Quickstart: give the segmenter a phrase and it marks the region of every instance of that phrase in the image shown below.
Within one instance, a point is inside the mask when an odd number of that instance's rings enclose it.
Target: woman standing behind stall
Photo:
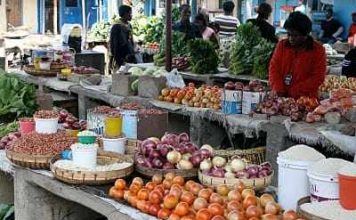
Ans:
[[[195,22],[194,22],[199,28],[201,32],[202,36],[204,40],[209,40],[213,42],[214,43],[218,44],[218,40],[216,32],[210,27],[208,27],[208,23],[205,15],[200,13],[195,17]]]
[[[312,23],[307,16],[299,12],[292,12],[283,27],[287,30],[288,35],[288,39],[282,40],[278,43],[272,58],[269,69],[269,80],[272,91],[273,92],[280,96],[291,97],[297,99],[302,96],[314,97],[318,97],[318,87],[324,82],[326,71],[326,56],[324,47],[316,42],[309,34],[312,28]]]

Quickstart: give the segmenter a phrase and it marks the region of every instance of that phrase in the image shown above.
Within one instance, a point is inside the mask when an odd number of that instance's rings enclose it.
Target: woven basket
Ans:
[[[236,150],[214,150],[214,156],[220,156],[226,158],[237,157],[235,156],[240,157],[246,159],[249,163],[256,164],[260,164],[266,161],[266,148],[264,147],[258,147],[256,148],[249,149],[243,150],[238,149]]]
[[[32,65],[27,65],[23,67],[23,70],[28,74],[35,76],[52,77],[54,77],[61,72],[61,69],[42,70],[36,70],[34,66]]]
[[[165,170],[161,169],[147,168],[137,164],[135,164],[135,170],[142,175],[149,178],[156,174],[164,175],[168,173],[173,173],[176,175],[182,176],[183,177],[187,179],[193,179],[197,177],[198,173],[198,169],[183,170],[177,169],[167,169]]]
[[[132,166],[120,170],[104,171],[76,171],[60,168],[53,165],[55,162],[61,158],[60,155],[57,155],[51,159],[51,170],[55,177],[56,178],[64,182],[75,185],[79,185],[83,184],[88,185],[101,185],[110,183],[114,182],[117,178],[123,178],[128,176],[134,171],[133,160],[130,156],[122,155],[116,153],[99,151],[97,158],[97,163],[102,165],[106,164],[110,164],[118,162],[128,162],[132,163]]]
[[[321,218],[302,210],[301,207],[301,205],[306,203],[310,203],[310,197],[303,197],[305,198],[301,198],[298,202],[297,207],[297,212],[299,217],[304,218],[310,220],[329,220],[327,219]]]
[[[50,167],[50,162],[53,155],[30,155],[21,153],[17,153],[12,151],[6,150],[6,155],[9,160],[13,163],[19,166],[34,169],[49,169]]]
[[[273,173],[269,176],[262,178],[248,179],[228,178],[222,178],[214,177],[206,175],[199,171],[199,179],[202,184],[206,186],[216,187],[216,186],[224,184],[231,188],[235,185],[241,182],[248,188],[252,188],[256,190],[262,189],[265,188],[270,185],[272,181]]]

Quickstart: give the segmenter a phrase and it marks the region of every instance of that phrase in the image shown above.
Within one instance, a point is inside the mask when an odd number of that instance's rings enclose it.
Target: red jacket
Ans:
[[[352,36],[356,35],[356,24],[354,23],[350,26],[349,30],[349,34],[348,37],[354,37]]]
[[[326,56],[324,47],[310,38],[306,44],[306,49],[301,50],[297,50],[291,47],[288,40],[281,40],[277,45],[270,63],[269,70],[269,80],[272,90],[283,96],[295,98],[298,98],[302,96],[314,97],[318,97],[318,88],[324,81],[326,73]],[[293,76],[290,85],[285,85],[284,81],[289,72]]]

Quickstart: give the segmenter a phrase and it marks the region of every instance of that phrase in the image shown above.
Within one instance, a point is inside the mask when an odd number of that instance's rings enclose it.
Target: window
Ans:
[[[78,0],[66,0],[65,2],[65,6],[68,7],[78,7]]]

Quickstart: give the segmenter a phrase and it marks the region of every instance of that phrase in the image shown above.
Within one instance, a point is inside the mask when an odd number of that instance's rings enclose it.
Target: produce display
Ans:
[[[0,125],[0,138],[1,138],[7,135],[12,132],[14,132],[18,130],[18,124],[15,120],[15,122],[12,122],[8,124],[4,124]]]
[[[0,143],[0,149],[5,149],[7,148],[18,139],[21,137],[21,133],[16,131],[12,132],[11,132],[1,138]]]
[[[36,111],[37,107],[36,100],[36,91],[35,86],[24,82],[17,77],[7,74],[4,71],[0,70],[0,94],[7,94],[1,96],[0,107],[0,117],[3,119],[9,117],[13,119],[12,115],[19,117],[24,116],[32,115]]]
[[[328,75],[325,80],[323,84],[319,87],[320,92],[328,92],[342,88],[351,90],[356,91],[356,78],[352,77],[348,77],[350,78],[336,76]]]
[[[257,27],[250,23],[245,24],[241,25],[237,28],[237,32],[235,42],[232,47],[230,55],[230,64],[229,69],[231,74],[235,75],[244,74],[252,74],[257,77],[261,77],[262,79],[266,79],[268,74],[268,66],[271,55],[274,49],[274,44],[269,42],[262,38],[261,34]]]
[[[333,124],[337,124],[340,122],[341,116],[345,114],[349,110],[356,104],[353,98],[353,91],[348,89],[339,89],[331,92],[331,98],[327,99],[321,101],[319,106],[317,106],[313,112],[309,112],[305,120],[306,122],[310,123],[322,121],[324,118],[329,123]]]
[[[142,52],[149,54],[155,54],[159,52],[159,44],[156,42],[149,42],[145,43],[142,47]]]
[[[29,134],[28,134],[19,138],[10,145],[7,149],[8,150],[13,152],[26,154],[31,155],[54,155],[59,153],[66,149],[69,149],[70,146],[76,142],[76,139],[69,135],[65,132],[60,132],[53,134],[41,134],[34,132]]]
[[[76,171],[87,171],[104,172],[108,171],[119,170],[127,168],[133,165],[131,164],[133,163],[124,162],[120,162],[109,164],[102,165],[98,165],[93,169],[88,168],[80,167],[75,164],[74,164],[72,160],[58,160],[52,165],[56,168],[59,168],[67,170]]]
[[[243,83],[239,82],[235,82],[229,81],[224,84],[224,89],[227,90],[240,90],[247,91],[260,92],[264,92],[265,90],[264,86],[262,85],[260,81],[254,80],[253,80],[248,83],[250,84],[244,85]]]
[[[190,140],[188,134],[184,133],[179,134],[179,135],[167,133],[160,139],[152,137],[145,140],[140,144],[139,149],[135,156],[136,163],[147,168],[164,169],[177,169],[188,170],[199,167],[200,162],[204,159],[210,157],[210,152],[204,149],[200,149],[194,144]]]
[[[143,212],[161,219],[180,220],[237,220],[241,219],[252,220],[258,219],[269,220],[302,220],[294,210],[282,211],[280,206],[270,194],[265,193],[258,197],[253,189],[246,189],[242,183],[235,185],[233,189],[229,189],[226,185],[219,185],[214,189],[205,187],[198,183],[191,180],[187,181],[182,177],[169,172],[164,177],[160,175],[153,176],[151,180],[145,184],[141,178],[135,177],[130,185],[123,179],[116,180],[115,184],[109,191],[109,196],[117,200],[125,200],[133,207]]]
[[[213,86],[203,85],[197,89],[193,83],[189,83],[188,86],[181,89],[175,88],[165,88],[161,91],[161,95],[159,96],[159,100],[163,101],[170,102],[177,104],[182,104],[191,107],[210,108],[218,111],[221,107],[221,103],[220,98],[221,94],[221,90],[218,86]]]
[[[72,115],[72,114],[65,110],[61,110],[59,113],[59,123],[63,123],[63,128],[67,129],[78,130],[83,131],[81,130],[86,130],[87,125],[86,121],[77,119],[77,118]]]
[[[82,75],[89,74],[97,74],[101,72],[99,70],[92,67],[82,66],[80,66],[76,67],[76,66],[72,68],[73,73]]]
[[[279,115],[290,116],[291,120],[294,121],[304,120],[309,112],[312,112],[318,105],[318,100],[314,98],[302,97],[297,100],[292,98],[288,98],[275,96],[271,95],[266,96],[265,100],[257,107],[257,112],[271,116],[281,114]]]
[[[180,71],[183,70],[184,70],[190,67],[189,61],[190,63],[190,58],[186,56],[178,56],[180,57],[176,57],[172,58],[172,68],[175,68]]]
[[[188,41],[188,49],[190,53],[191,60],[190,60],[192,72],[198,74],[207,74],[216,73],[219,62],[219,58],[217,53],[215,49],[215,45],[212,42],[201,39],[197,39],[193,40]]]
[[[55,111],[49,110],[38,110],[40,111],[36,111],[34,115],[34,118],[45,119],[52,119],[59,118],[59,113]]]

